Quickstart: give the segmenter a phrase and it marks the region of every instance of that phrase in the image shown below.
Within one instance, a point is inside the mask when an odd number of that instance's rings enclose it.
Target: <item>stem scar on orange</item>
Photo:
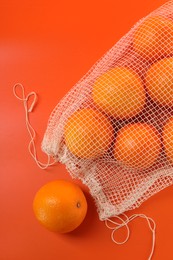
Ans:
[[[125,67],[115,67],[100,76],[95,82],[93,86],[92,94],[93,100],[97,107],[107,114],[115,118],[120,119],[127,119],[137,115],[137,114],[141,112],[144,106],[146,97],[144,88],[140,78],[134,71]]]
[[[144,123],[136,123],[132,124],[128,124],[122,128],[121,128],[117,134],[114,151],[114,155],[117,161],[121,162],[122,163],[126,166],[128,167],[141,169],[145,169],[153,165],[154,163],[157,159],[160,153],[161,149],[161,142],[158,131],[152,126],[148,124]]]
[[[155,59],[173,54],[173,23],[170,19],[159,16],[152,16],[154,17],[149,17],[147,18],[139,25],[134,33],[133,41],[133,45],[134,49],[138,54],[144,58],[149,59]]]
[[[69,181],[63,180],[53,181],[48,183],[40,188],[36,194],[33,203],[33,208],[35,215],[37,219],[43,226],[52,231],[61,233],[65,233],[70,232],[77,228],[83,221],[86,215],[87,211],[87,202],[83,192],[79,186]]]
[[[173,58],[171,57],[169,58],[165,58],[154,63],[148,70],[146,74],[146,86],[148,93],[152,99],[154,101],[159,104],[163,106],[173,106]]]
[[[89,108],[85,108],[79,110],[72,114],[67,121],[64,128],[64,132],[65,142],[67,146],[71,153],[78,157],[83,158],[96,158],[103,155],[109,148],[113,139],[114,132],[113,127],[111,123],[106,116],[96,110]]]
[[[172,164],[173,162],[173,117],[171,117],[166,123],[163,129],[163,142],[166,154],[168,158],[171,162]]]

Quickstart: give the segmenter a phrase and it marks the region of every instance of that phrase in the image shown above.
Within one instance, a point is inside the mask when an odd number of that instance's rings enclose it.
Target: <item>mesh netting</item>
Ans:
[[[173,160],[173,57],[173,11],[173,1],[170,1],[141,20],[101,58],[79,82],[73,87],[54,109],[49,119],[47,129],[42,144],[42,150],[57,160],[65,164],[72,177],[80,179],[88,186],[97,206],[99,216],[101,220],[117,215],[137,207],[151,196],[173,183],[173,172],[172,168]]]

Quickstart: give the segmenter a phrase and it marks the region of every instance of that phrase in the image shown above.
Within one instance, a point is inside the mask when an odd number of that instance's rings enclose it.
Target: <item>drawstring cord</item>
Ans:
[[[108,228],[112,230],[111,237],[112,241],[118,245],[123,244],[127,242],[130,236],[130,229],[128,225],[130,222],[136,218],[140,217],[146,219],[147,222],[150,230],[151,230],[152,234],[152,245],[150,254],[148,258],[148,260],[151,260],[154,252],[155,244],[155,235],[156,225],[153,219],[143,214],[134,214],[129,217],[125,214],[123,212],[122,217],[123,215],[125,219],[119,216],[117,216],[113,217],[122,222],[120,223],[114,220],[108,219],[105,220],[105,224]],[[122,241],[117,241],[115,238],[115,232],[121,228],[123,227],[126,227],[127,233],[126,238]],[[114,225],[115,226],[110,225],[110,223]]]
[[[35,92],[31,92],[27,95],[25,95],[25,91],[23,85],[19,83],[18,83],[14,85],[13,90],[14,96],[19,100],[23,102],[25,113],[25,119],[26,127],[30,137],[30,141],[28,147],[29,152],[32,157],[35,161],[39,168],[44,169],[45,169],[54,164],[55,164],[55,161],[51,162],[51,158],[49,154],[47,163],[43,163],[38,160],[37,155],[35,141],[36,133],[33,127],[31,126],[29,117],[29,113],[32,112],[37,101],[37,95]],[[22,95],[20,97],[17,93],[17,88],[20,88],[21,92]],[[33,100],[30,106],[28,106],[28,102],[32,97],[33,99]]]

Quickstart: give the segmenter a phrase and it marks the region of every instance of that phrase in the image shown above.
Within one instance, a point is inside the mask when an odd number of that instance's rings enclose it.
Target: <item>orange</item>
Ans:
[[[138,75],[133,71],[125,67],[116,67],[99,76],[93,86],[92,96],[95,104],[104,112],[109,115],[115,118],[122,119],[127,119],[136,115],[141,112],[144,106],[145,102],[145,93],[144,88],[140,79]]]
[[[57,180],[48,183],[40,188],[36,194],[33,203],[33,208],[35,215],[37,219],[43,226],[52,231],[62,233],[66,233],[72,231],[78,227],[83,221],[86,215],[87,211],[87,202],[83,192],[82,191],[79,186],[69,181],[63,180]]]
[[[134,34],[133,41],[133,46],[135,51],[144,58],[149,59],[155,59],[161,57],[167,56],[171,54],[173,54],[173,22],[169,19],[159,16],[152,16],[154,17],[149,17],[142,22],[137,28]]]
[[[67,146],[71,153],[78,157],[83,158],[94,158],[98,157],[102,155],[107,151],[111,144],[113,137],[114,132],[113,127],[111,123],[106,116],[99,112],[93,109],[88,108],[84,108],[77,111],[68,119],[65,126],[64,131],[65,142]]]
[[[170,161],[173,163],[173,117],[171,117],[166,123],[163,129],[163,141],[166,154]]]
[[[163,106],[173,106],[173,58],[171,57],[169,58],[165,58],[153,64],[148,70],[146,76],[146,85],[148,92],[150,96],[153,100],[154,101]]]
[[[117,160],[123,164],[128,167],[134,168],[145,169],[153,165],[154,163],[157,159],[160,153],[161,145],[161,143],[159,135],[157,130],[152,126],[148,124],[144,123],[136,123],[132,124],[128,124],[119,130],[117,134],[114,151],[114,155]]]

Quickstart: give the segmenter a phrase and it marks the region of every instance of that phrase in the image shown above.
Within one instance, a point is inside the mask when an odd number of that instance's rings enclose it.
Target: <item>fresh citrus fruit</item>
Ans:
[[[107,114],[116,118],[121,119],[127,119],[136,115],[143,109],[145,102],[145,93],[144,88],[140,79],[138,75],[133,71],[125,67],[117,67],[108,71],[100,76],[96,81],[93,86],[92,96],[95,104],[103,111]]]
[[[163,129],[163,141],[166,154],[170,161],[173,163],[173,117],[171,117],[166,123]]]
[[[67,146],[71,153],[78,157],[83,158],[95,158],[100,156],[104,154],[108,149],[113,139],[113,131],[114,133],[113,127],[111,123],[106,116],[99,112],[93,109],[88,108],[84,108],[77,111],[68,119],[65,126],[64,131],[65,142]]]
[[[173,58],[171,57],[169,58],[165,58],[153,64],[148,70],[146,76],[146,86],[149,94],[152,99],[156,102],[163,106],[173,106]]]
[[[159,16],[154,16],[148,18],[141,23],[137,28],[134,34],[133,43],[134,50],[140,55],[144,58],[149,59],[153,59],[161,57],[167,56],[173,53],[173,23],[170,19]]]
[[[152,126],[148,124],[144,123],[136,123],[132,124],[128,124],[119,130],[117,134],[114,151],[114,155],[117,160],[118,161],[129,167],[134,168],[145,169],[153,165],[156,160],[160,154],[161,144],[160,138],[157,130]]]
[[[37,219],[43,226],[52,231],[62,233],[66,233],[71,231],[77,228],[83,221],[86,215],[87,209],[87,202],[83,192],[82,191],[79,186],[69,181],[63,180],[53,181],[48,183],[40,188],[36,194],[33,203],[33,208],[35,215]]]

